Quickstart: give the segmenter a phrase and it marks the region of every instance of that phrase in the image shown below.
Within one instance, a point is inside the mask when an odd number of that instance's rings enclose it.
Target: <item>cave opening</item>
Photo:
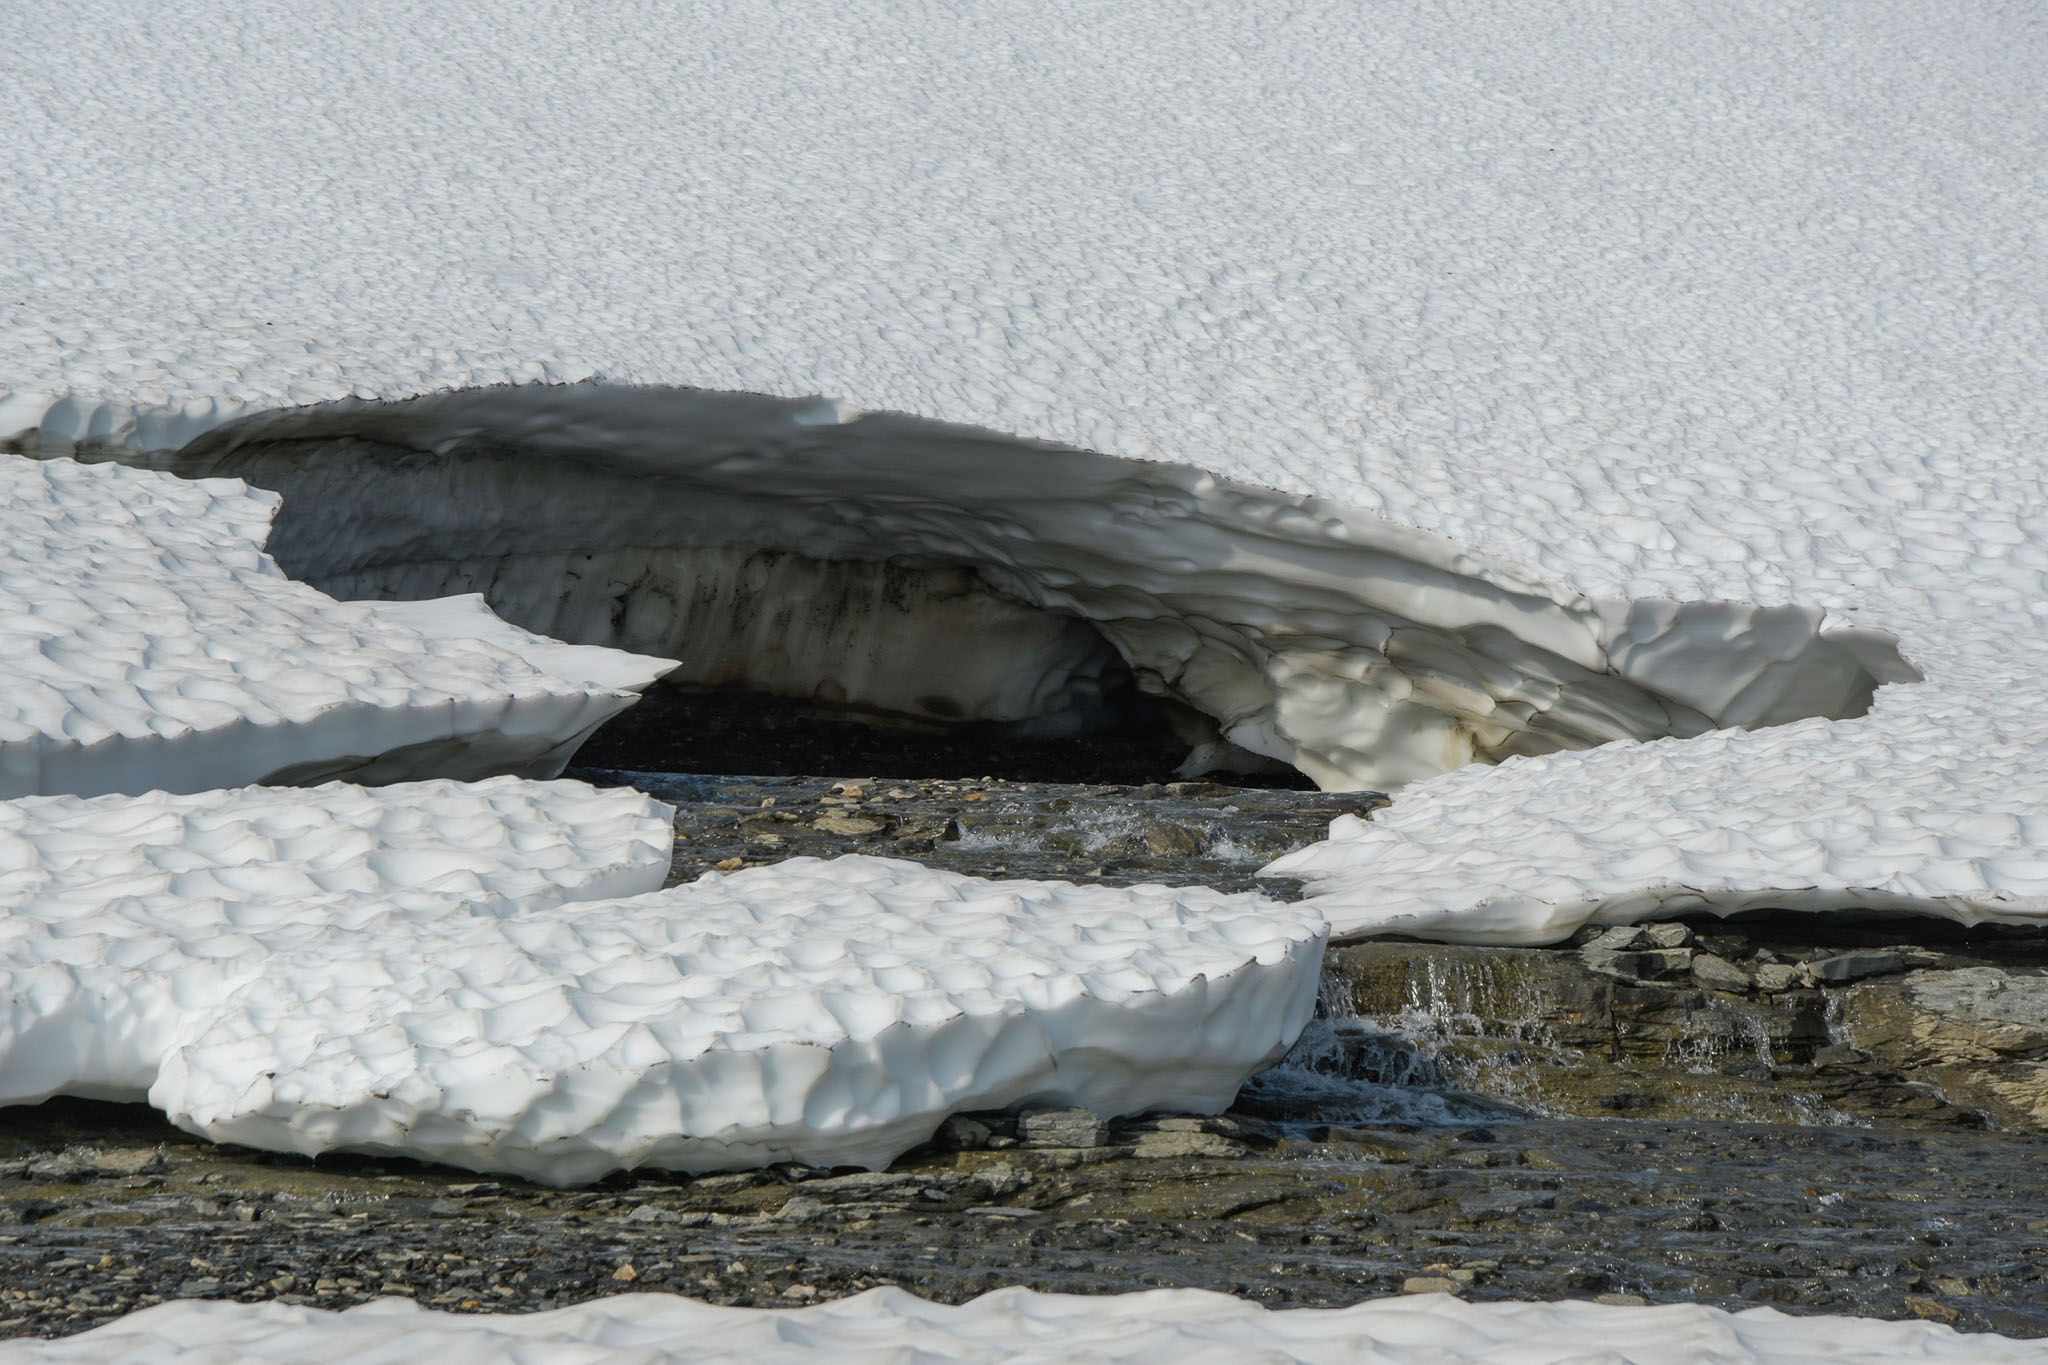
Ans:
[[[1205,776],[1381,792],[1462,767],[1585,748],[1864,715],[1880,688],[1921,680],[1893,638],[1841,611],[1792,603],[1590,596],[1453,541],[1318,498],[1242,483],[1192,466],[1131,460],[903,414],[858,412],[822,399],[594,383],[466,390],[385,403],[357,399],[243,417],[144,462],[191,477],[234,476],[283,495],[268,547],[282,571],[342,600],[431,601],[475,593],[502,620],[549,639],[679,661],[663,686],[592,739],[577,761],[716,773],[755,769],[1137,781]]]
[[[577,768],[701,775],[760,776],[858,776],[904,780],[1000,778],[1014,782],[1130,786],[1199,778],[1235,787],[1314,791],[1314,783],[1291,767],[1263,764],[1250,772],[1188,766],[1190,747],[1175,729],[1167,704],[1132,690],[1111,722],[1086,731],[1050,736],[990,722],[937,726],[897,723],[756,691],[702,688],[663,681],[646,690],[641,701],[604,725],[575,754]]]

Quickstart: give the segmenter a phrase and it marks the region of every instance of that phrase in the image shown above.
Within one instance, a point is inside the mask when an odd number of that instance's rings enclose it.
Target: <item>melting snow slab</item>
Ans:
[[[474,783],[439,781],[365,789],[337,783],[309,789],[254,788],[180,795],[27,798],[0,803],[0,1103],[33,1102],[58,1093],[133,1100],[148,1094],[170,1049],[189,1027],[291,950],[344,954],[361,945],[405,943],[409,925],[542,911],[571,901],[651,892],[666,876],[671,850],[671,808],[630,790],[501,778]]]
[[[885,859],[798,860],[657,892],[669,861],[669,808],[632,791],[501,780],[101,798],[33,798],[0,804],[0,1103],[65,1094],[148,1100],[188,1130],[269,1150],[386,1152],[568,1184],[642,1164],[698,1171],[795,1161],[878,1166],[926,1138],[949,1112],[1041,1100],[1124,1114],[1155,1107],[1220,1111],[1248,1075],[1284,1054],[1312,1012],[1326,930],[1315,910],[1200,890],[991,883]]]
[[[794,859],[648,895],[519,915],[413,919],[271,957],[259,976],[191,1016],[150,1095],[179,1125],[221,1140],[274,1150],[391,1152],[566,1185],[642,1165],[697,1173],[778,1162],[878,1167],[928,1138],[948,1113],[1034,1102],[1081,1105],[1112,1116],[1153,1109],[1220,1112],[1249,1075],[1280,1059],[1313,1013],[1326,930],[1316,911],[1198,889],[989,882],[885,858]]]
[[[591,729],[632,702],[671,662],[545,640],[497,620],[477,597],[410,603],[342,603],[285,577],[261,550],[278,500],[232,480],[187,481],[144,471],[0,457],[0,795],[206,790],[252,782],[312,782],[342,776],[381,782],[420,776],[555,775]]]
[[[764,1365],[915,1360],[1003,1365],[1031,1362],[1124,1362],[1128,1365],[1231,1365],[1246,1360],[1305,1365],[1543,1365],[1625,1360],[1635,1365],[1819,1365],[1823,1362],[1957,1361],[1983,1365],[2048,1361],[2048,1344],[1956,1332],[1947,1326],[1829,1316],[1790,1316],[1765,1307],[1736,1313],[1697,1305],[1633,1307],[1586,1303],[1468,1303],[1442,1294],[1381,1299],[1338,1310],[1274,1310],[1200,1290],[1165,1290],[1100,1297],[1042,1294],[1013,1287],[958,1306],[935,1305],[899,1289],[876,1289],[845,1300],[798,1309],[731,1309],[655,1292],[619,1295],[567,1308],[525,1315],[440,1313],[388,1299],[341,1312],[275,1304],[187,1301],[159,1305],[66,1340],[0,1343],[0,1362],[23,1365],[156,1365],[173,1360],[347,1365],[432,1359],[454,1365],[513,1359],[600,1359],[646,1365],[690,1361]]]

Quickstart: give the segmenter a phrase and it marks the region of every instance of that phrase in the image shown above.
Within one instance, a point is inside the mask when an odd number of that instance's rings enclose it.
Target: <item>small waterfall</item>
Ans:
[[[1356,1013],[1351,987],[1336,975],[1326,975],[1320,989],[1316,1014],[1286,1058],[1249,1081],[1237,1100],[1239,1109],[1282,1121],[1343,1124],[1458,1125],[1516,1116],[1514,1108],[1459,1087],[1427,1045],[1405,1031],[1400,1020],[1362,1017]]]

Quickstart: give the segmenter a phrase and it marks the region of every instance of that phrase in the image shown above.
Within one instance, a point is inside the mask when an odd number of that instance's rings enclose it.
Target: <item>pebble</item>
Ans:
[[[1401,1292],[1405,1294],[1446,1293],[1457,1294],[1462,1287],[1458,1282],[1446,1276],[1436,1275],[1406,1277],[1401,1284]]]

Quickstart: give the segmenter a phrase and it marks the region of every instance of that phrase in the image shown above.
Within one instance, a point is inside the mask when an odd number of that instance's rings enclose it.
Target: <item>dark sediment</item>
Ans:
[[[578,763],[590,767],[677,773],[794,776],[823,773],[870,773],[894,779],[961,779],[999,772],[1015,782],[1130,785],[1172,782],[1189,751],[1157,705],[1140,696],[1129,697],[1120,723],[1080,736],[1035,739],[998,724],[967,724],[939,730],[875,723],[852,714],[833,714],[806,703],[750,692],[697,690],[657,683],[642,700],[604,725],[577,753]],[[1293,769],[1228,778],[1233,785],[1310,791],[1314,784]]]

